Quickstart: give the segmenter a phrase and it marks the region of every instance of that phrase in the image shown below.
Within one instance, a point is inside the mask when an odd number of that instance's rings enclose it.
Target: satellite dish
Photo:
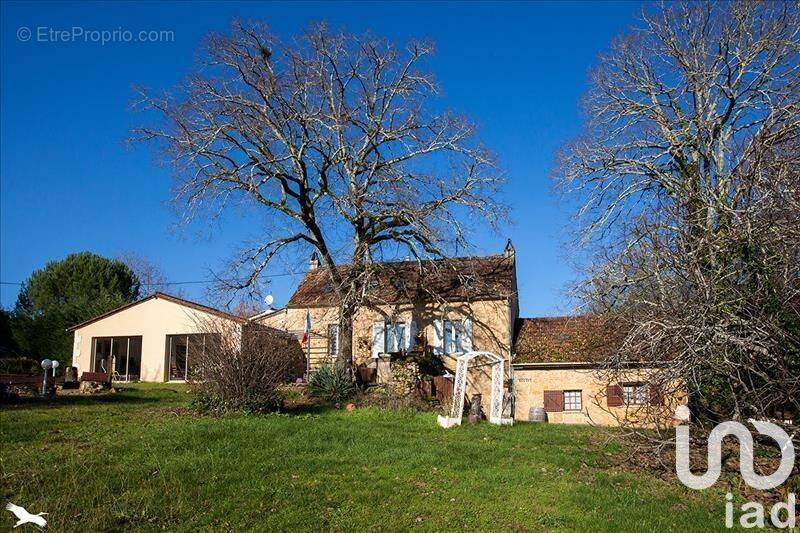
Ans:
[[[273,296],[270,294],[268,294],[264,299],[264,301],[267,306],[271,306],[274,300]]]

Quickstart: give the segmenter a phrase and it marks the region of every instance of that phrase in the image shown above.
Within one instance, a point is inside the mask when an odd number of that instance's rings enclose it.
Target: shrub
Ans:
[[[43,370],[39,361],[23,357],[17,357],[13,358],[6,358],[0,359],[0,374],[18,374],[37,375],[42,374]]]
[[[190,389],[196,396],[194,405],[205,410],[242,410],[250,412],[267,412],[279,408],[283,400],[279,388],[282,384],[290,382],[304,366],[302,349],[293,337],[276,330],[253,324],[242,326],[235,324],[226,324],[210,320],[199,327],[205,334],[205,345],[201,353],[193,355],[191,374],[189,378]]]
[[[350,371],[343,365],[339,364],[333,365],[325,365],[316,370],[309,378],[309,390],[314,396],[333,403],[340,403],[352,397],[356,391],[356,384]]]

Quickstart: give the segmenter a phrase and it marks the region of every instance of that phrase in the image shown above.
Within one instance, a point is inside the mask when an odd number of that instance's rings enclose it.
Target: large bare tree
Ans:
[[[233,268],[234,290],[254,285],[277,256],[299,250],[316,251],[341,300],[342,358],[351,359],[352,317],[360,304],[378,258],[405,255],[419,258],[446,256],[456,246],[469,247],[468,230],[480,219],[494,224],[502,211],[494,200],[500,180],[492,155],[475,139],[475,128],[468,120],[441,108],[434,78],[422,68],[433,47],[423,42],[412,42],[403,48],[375,36],[337,33],[320,24],[284,43],[262,25],[235,22],[230,34],[209,36],[200,53],[200,67],[170,94],[160,98],[143,91],[143,105],[161,114],[161,123],[139,129],[139,137],[161,143],[178,174],[175,198],[190,219],[200,214],[219,213],[235,204],[260,211],[266,221],[262,237],[244,252]]]
[[[688,387],[694,413],[712,419],[743,419],[749,416],[785,418],[800,409],[800,145],[800,20],[797,2],[673,2],[645,12],[642,27],[616,40],[592,72],[590,87],[585,96],[586,131],[563,149],[557,177],[564,188],[579,198],[580,249],[591,250],[579,294],[590,311],[612,313],[617,326],[623,327],[624,341],[607,369],[611,374],[623,372],[634,359],[666,363],[655,380],[663,385],[683,383]]]

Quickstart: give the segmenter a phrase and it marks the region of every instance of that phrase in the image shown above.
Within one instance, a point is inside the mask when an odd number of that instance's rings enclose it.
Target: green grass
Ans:
[[[724,499],[720,493],[687,491],[676,482],[617,468],[612,456],[620,449],[604,446],[595,428],[573,426],[520,424],[510,428],[484,424],[445,430],[438,427],[432,414],[386,412],[368,409],[352,411],[333,410],[301,415],[199,417],[185,410],[190,396],[179,386],[141,384],[104,398],[61,397],[45,405],[34,401],[0,408],[0,496],[33,512],[48,511],[51,528],[61,531],[122,530],[215,530],[331,529],[335,530],[476,529],[488,530],[683,531],[722,527]],[[2,510],[0,528],[13,525],[12,515]]]

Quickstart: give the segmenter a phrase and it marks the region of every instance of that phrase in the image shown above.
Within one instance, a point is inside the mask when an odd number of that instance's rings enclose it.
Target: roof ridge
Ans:
[[[69,327],[66,331],[73,331],[102,319],[154,298],[156,299],[161,298],[180,305],[184,305],[190,307],[236,321],[242,323],[246,323],[247,319],[240,317],[212,307],[166,293],[159,291],[154,292],[136,300],[122,305],[84,321]]]
[[[524,321],[538,321],[561,320],[573,319],[588,318],[597,317],[598,315],[590,313],[585,314],[569,315],[553,315],[549,316],[529,317],[518,317],[517,320]]]
[[[488,259],[504,259],[508,257],[501,253],[500,253],[498,254],[460,256],[422,259],[417,260],[413,259],[403,259],[383,261],[376,261],[369,264],[382,265],[402,264],[431,263],[441,263],[449,261],[475,260]],[[336,268],[345,268],[354,264],[351,262],[336,265]],[[318,268],[320,269],[310,270],[306,273],[325,272],[325,268]]]

